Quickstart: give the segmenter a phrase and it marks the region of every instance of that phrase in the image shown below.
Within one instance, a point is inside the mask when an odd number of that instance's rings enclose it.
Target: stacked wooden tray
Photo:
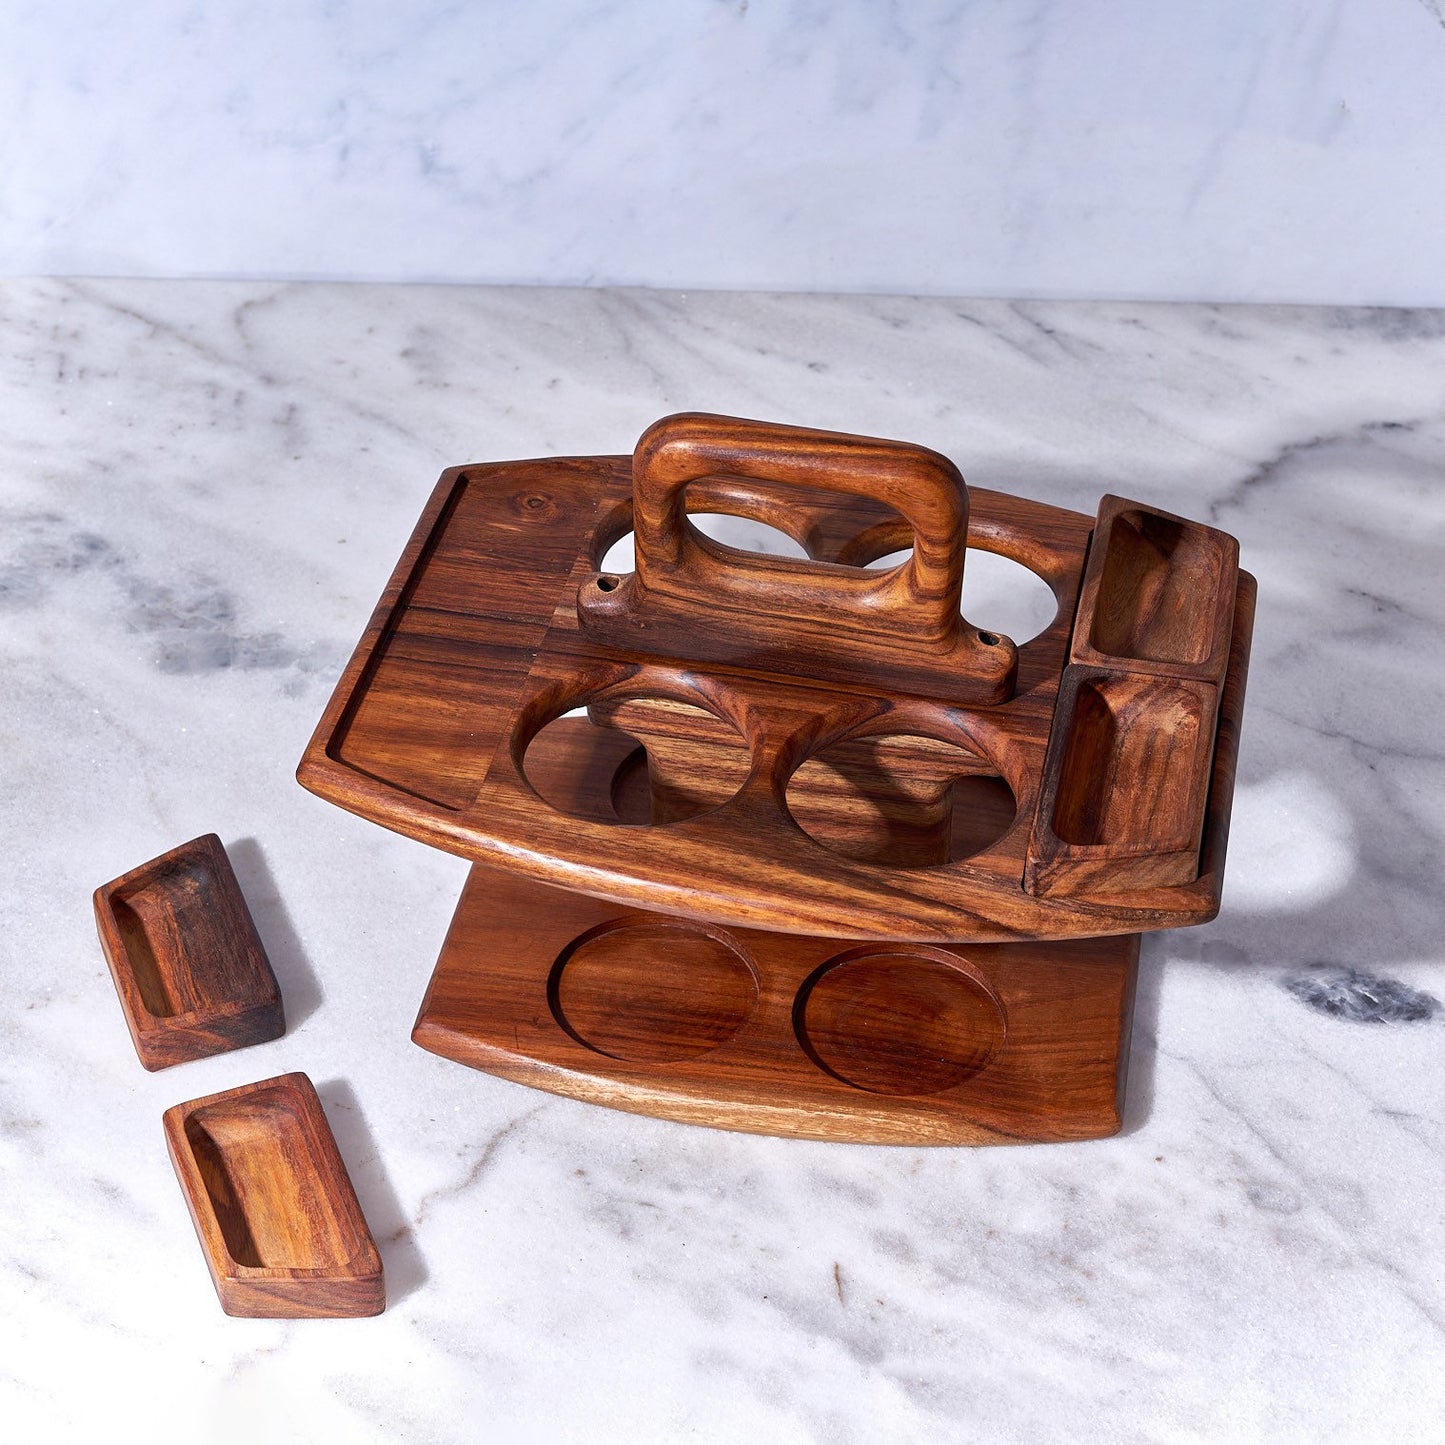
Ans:
[[[530,1085],[643,1112],[762,1132],[892,1142],[975,1142],[1096,1137],[1118,1129],[1139,932],[1206,922],[1218,909],[1256,589],[1228,535],[1131,501],[1106,496],[1096,518],[966,486],[946,458],[907,444],[690,414],[654,425],[632,455],[457,467],[444,474],[300,765],[301,783],[345,808],[476,862],[413,1035],[432,1050]],[[1053,624],[1021,646],[959,614],[967,548],[1001,553],[1041,575],[1059,603]],[[759,519],[796,538],[808,562],[737,551],[706,538],[687,517],[719,512]],[[632,530],[636,572],[602,572],[603,555]],[[870,571],[868,563],[907,548],[899,565]]]

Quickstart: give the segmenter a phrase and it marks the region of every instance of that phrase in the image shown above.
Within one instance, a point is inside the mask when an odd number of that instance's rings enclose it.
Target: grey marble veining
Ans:
[[[0,287],[0,727],[6,766],[0,821],[7,871],[0,945],[0,1273],[11,1337],[0,1359],[0,1416],[17,1439],[85,1439],[145,1418],[161,1440],[791,1440],[1430,1441],[1445,1407],[1445,1229],[1438,1206],[1445,1152],[1441,843],[1445,828],[1445,489],[1445,324],[1438,313],[577,291],[45,282]],[[1105,489],[1213,520],[1234,533],[1262,586],[1224,910],[1213,926],[1151,938],[1144,950],[1126,1131],[1100,1144],[978,1151],[849,1148],[735,1136],[625,1116],[523,1090],[426,1055],[406,1037],[466,866],[320,804],[291,780],[296,759],[439,470],[454,461],[624,450],[656,415],[687,406],[909,438],[945,451],[973,482],[1091,511]],[[386,1259],[393,1302],[380,1320],[342,1325],[229,1321],[220,1314],[162,1145],[159,1116],[168,1104],[296,1067],[316,1080]],[[226,840],[286,995],[290,1032],[278,1042],[151,1076],[136,1064],[90,922],[95,885],[208,829]],[[974,600],[1028,610],[999,576]]]
[[[522,7],[415,0],[404,7],[314,0],[251,4],[134,0],[123,8],[14,1],[0,10],[0,274],[256,276],[1190,299],[1445,303],[1437,243],[1445,225],[1439,142],[1445,122],[1445,4],[1440,0],[1215,0],[1210,5],[1011,3],[878,4],[876,0],[557,0]]]

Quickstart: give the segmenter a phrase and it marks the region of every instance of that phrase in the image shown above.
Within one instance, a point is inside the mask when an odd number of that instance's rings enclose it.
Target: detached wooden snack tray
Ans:
[[[140,1062],[151,1071],[281,1037],[285,1029],[283,1005],[277,982],[222,843],[213,833],[189,841],[95,890],[93,901],[100,940]]]
[[[292,1073],[177,1105],[163,1115],[167,1146],[222,1306],[227,1315],[256,1318],[318,1318],[370,1316],[383,1312],[385,1299],[382,1263],[315,1090],[305,1073]]]
[[[477,862],[414,1034],[426,1047],[514,1079],[629,1109],[766,1132],[899,1143],[1084,1138],[1117,1130],[1138,932],[1206,922],[1218,909],[1256,591],[1228,535],[1138,503],[1106,496],[1096,517],[971,488],[944,457],[908,444],[686,414],[657,422],[630,457],[570,458],[463,467],[445,472],[303,759],[299,781],[331,802]],[[967,547],[1002,553],[1043,577],[1059,603],[1053,624],[1021,646],[959,614]],[[707,539],[687,518],[711,511],[759,519],[798,540],[807,562],[743,552]],[[633,530],[636,572],[601,572],[605,552]],[[867,564],[907,547],[900,565],[873,571]]]

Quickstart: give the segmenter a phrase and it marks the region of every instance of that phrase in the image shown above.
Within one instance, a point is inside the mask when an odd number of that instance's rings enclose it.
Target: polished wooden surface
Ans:
[[[893,444],[690,415],[658,424],[631,457],[578,458],[457,468],[445,473],[304,756],[297,775],[308,788],[364,816],[477,861],[617,903],[724,925],[829,937],[942,943],[1096,936],[1205,922],[1218,909],[1255,591],[1224,534],[1110,497],[1100,519],[975,488],[953,497],[951,468],[933,453]],[[955,617],[960,524],[969,547],[1002,553],[1040,574],[1060,604],[1053,624],[1008,653],[1007,696],[992,698],[991,644],[973,637],[950,700],[935,683],[887,683],[893,622],[924,644],[970,631]],[[560,807],[543,785],[551,726],[580,708],[609,740],[591,739],[568,766],[600,773],[587,807]],[[735,552],[701,537],[687,513],[728,510],[782,527],[810,550],[808,565]],[[601,557],[636,522],[639,571],[607,588]],[[903,546],[914,551],[894,569],[860,570]],[[617,597],[627,601],[627,621],[608,623]],[[835,616],[837,648],[821,639]]]
[[[93,900],[98,933],[136,1051],[144,1067],[153,1070],[278,1038],[285,1030],[283,1004],[277,983],[222,842],[210,833],[187,842],[96,889]]]
[[[954,702],[1002,703],[1012,692],[1017,653],[1010,640],[968,625],[960,614],[968,515],[968,492],[954,464],[931,450],[905,444],[713,416],[682,415],[658,421],[639,441],[631,465],[636,571],[625,578],[602,573],[579,588],[577,619],[589,638],[633,654],[692,662],[736,663],[740,632],[746,636],[748,666],[757,671],[853,684],[862,673],[872,687],[916,693]],[[908,528],[908,559],[887,571],[842,570],[834,564],[744,553],[712,541],[686,523],[689,485],[714,476],[762,483],[777,495],[815,498],[824,488],[841,501],[860,499],[896,512]]]
[[[1118,1129],[1139,931],[1205,921],[1219,904],[1256,590],[1231,537],[1133,501],[1105,496],[1097,518],[966,487],[947,459],[915,446],[688,414],[651,427],[632,456],[464,467],[445,474],[303,759],[298,777],[318,793],[379,822],[476,860],[413,1033],[425,1048],[514,1080],[615,1107],[744,1130],[864,1142],[965,1143],[1095,1138]],[[998,552],[1037,572],[1059,603],[1053,623],[1023,643],[970,626],[958,610],[969,547]],[[710,510],[750,517],[784,530],[808,551],[804,562],[739,552],[708,539],[688,518]],[[635,528],[635,573],[603,571],[604,553]]]
[[[1238,541],[1221,531],[1108,494],[1101,500],[1082,586],[1070,657],[1071,661],[1095,667],[1122,667],[1162,676],[1176,676],[1219,684],[1229,663],[1238,559]]]
[[[386,1305],[382,1263],[314,1087],[304,1073],[292,1073],[180,1104],[166,1111],[163,1121],[167,1146],[223,1309],[229,1315],[258,1318],[312,1318],[368,1316],[381,1313]]]
[[[1255,580],[1237,569],[1238,542],[1221,531],[1108,495],[1101,502],[1081,588],[1068,661],[1064,666],[1024,880],[1038,894],[1092,892],[1095,896],[1188,884],[1202,873],[1200,854],[1212,785],[1233,784],[1233,737],[1242,707],[1244,673],[1240,658],[1252,632]],[[1224,746],[1216,747],[1216,728],[1223,729]]]
[[[736,1130],[842,1141],[916,1145],[1078,1140],[1112,1135],[1120,1127],[1138,935],[1044,943],[946,945],[881,944],[730,928],[626,908],[476,865],[469,877],[412,1034],[423,1048],[513,1081],[615,1108]]]

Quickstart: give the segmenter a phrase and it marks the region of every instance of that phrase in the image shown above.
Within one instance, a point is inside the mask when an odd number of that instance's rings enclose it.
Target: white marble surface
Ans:
[[[1088,297],[1445,304],[1439,237],[1445,234],[1445,0],[1257,0],[882,4],[874,0],[555,0],[524,5],[348,0],[139,0],[58,5],[12,0],[0,12],[0,274],[187,275],[566,283]]]
[[[0,711],[4,926],[0,930],[0,1434],[20,1439],[391,1441],[1357,1441],[1436,1440],[1445,1399],[1445,1071],[1441,1067],[1442,680],[1445,676],[1445,315],[574,291],[41,282],[0,287]],[[916,439],[954,456],[971,481],[1088,509],[1107,488],[1213,520],[1237,534],[1262,588],[1225,908],[1216,924],[1147,943],[1126,1132],[1105,1143],[984,1151],[849,1148],[735,1136],[626,1116],[530,1092],[423,1054],[406,1037],[465,866],[321,804],[291,781],[302,746],[439,469],[457,461],[624,449],[657,414],[690,406]],[[317,1081],[387,1262],[392,1303],[376,1321],[292,1323],[231,1321],[220,1313],[163,1147],[159,1114],[171,1103],[298,1067]],[[90,920],[92,887],[183,839],[214,829],[227,841],[283,985],[291,1030],[278,1042],[148,1076],[134,1058]]]

